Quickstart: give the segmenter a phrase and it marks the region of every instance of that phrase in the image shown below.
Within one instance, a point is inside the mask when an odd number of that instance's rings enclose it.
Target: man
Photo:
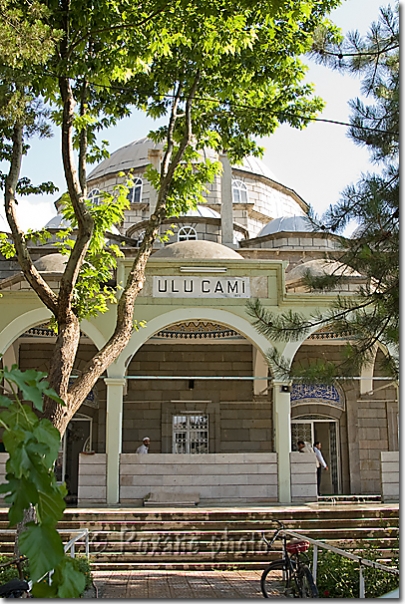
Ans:
[[[136,449],[138,450],[135,452],[138,454],[147,454],[149,449],[150,440],[149,437],[144,437],[142,442],[144,443]]]
[[[313,450],[310,444],[310,443],[300,440],[298,441],[297,442],[297,448],[298,452],[307,453],[313,453]]]
[[[321,476],[322,468],[328,471],[328,467],[322,455],[321,450],[322,446],[321,442],[317,441],[314,445],[313,450],[316,458],[317,472],[317,484],[318,496],[321,496],[320,490]]]

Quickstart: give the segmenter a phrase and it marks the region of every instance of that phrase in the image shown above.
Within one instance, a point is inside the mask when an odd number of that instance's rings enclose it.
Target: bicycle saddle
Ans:
[[[29,591],[29,586],[27,582],[23,580],[17,579],[13,579],[8,582],[0,587],[0,597],[7,597],[7,595],[13,593],[21,595],[25,591]]]

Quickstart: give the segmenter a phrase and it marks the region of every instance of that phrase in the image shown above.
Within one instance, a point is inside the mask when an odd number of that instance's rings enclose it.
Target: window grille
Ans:
[[[142,196],[143,182],[141,178],[135,178],[133,181],[133,185],[130,189],[128,193],[127,198],[130,203],[140,203],[142,200]]]
[[[232,195],[234,203],[248,203],[248,190],[246,185],[243,181],[239,180],[232,180]]]
[[[190,226],[184,226],[179,229],[178,234],[178,241],[194,240],[198,240],[196,229]]]
[[[208,453],[208,416],[201,414],[185,414],[173,416],[173,453],[178,454],[186,453],[199,454]]]
[[[101,198],[100,195],[100,190],[96,188],[95,188],[91,190],[88,195],[88,199],[95,205],[99,205],[100,203]]]

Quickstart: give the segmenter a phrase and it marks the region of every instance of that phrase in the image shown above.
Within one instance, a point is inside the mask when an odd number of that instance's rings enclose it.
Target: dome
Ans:
[[[88,177],[88,181],[122,171],[127,171],[131,169],[138,169],[146,167],[150,162],[148,155],[149,150],[158,149],[163,149],[163,143],[156,143],[146,137],[135,141],[111,153],[110,157],[104,160],[92,170]],[[266,177],[275,180],[275,176],[261,159],[250,156],[243,159],[243,162],[239,165],[233,165],[234,169]],[[206,148],[200,152],[204,159],[210,159],[214,161],[218,159],[217,153],[210,148]]]
[[[257,237],[261,237],[281,232],[313,232],[314,230],[313,226],[307,216],[293,215],[295,216],[283,216],[272,220],[262,228]]]
[[[356,271],[341,262],[325,260],[326,259],[315,259],[295,266],[292,270],[286,274],[286,282],[295,281],[304,277],[308,270],[313,277],[323,276],[325,274],[333,274],[338,276],[343,275],[347,277],[360,277],[361,275]]]
[[[40,273],[63,273],[66,267],[67,257],[59,253],[52,253],[44,256],[35,261],[34,265]]]
[[[276,181],[276,177],[267,165],[260,159],[256,157],[252,156],[248,156],[243,159],[243,163],[240,165],[235,165],[232,167],[236,170],[239,170],[249,172],[258,175],[266,177],[272,180]]]
[[[239,253],[232,249],[219,243],[203,240],[187,240],[168,245],[154,253],[152,259],[156,258],[191,259],[195,260],[206,259],[244,259]]]

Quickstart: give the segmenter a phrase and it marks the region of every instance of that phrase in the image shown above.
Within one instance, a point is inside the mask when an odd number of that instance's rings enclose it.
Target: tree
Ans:
[[[66,504],[64,498],[67,492],[65,485],[57,485],[54,466],[60,446],[60,434],[48,419],[38,417],[29,404],[23,404],[18,395],[19,390],[23,399],[38,411],[42,411],[44,396],[50,397],[58,404],[64,404],[49,387],[45,374],[34,370],[22,372],[15,365],[10,369],[0,370],[1,382],[7,384],[12,393],[11,397],[0,395],[0,425],[4,431],[3,438],[9,457],[6,463],[6,483],[0,485],[0,493],[6,493],[5,501],[10,504],[8,515],[11,527],[23,522],[26,510],[32,506],[36,513],[20,534],[18,544],[20,550],[28,559],[30,580],[34,583],[32,591],[35,597],[71,598],[77,597],[85,590],[85,576],[75,568],[74,560],[65,555],[62,541],[56,527],[63,514]],[[53,571],[51,586],[44,578],[50,571]]]
[[[366,280],[356,296],[338,296],[326,313],[317,313],[308,318],[301,313],[290,313],[277,316],[266,312],[259,303],[250,304],[249,311],[260,332],[273,339],[298,340],[318,326],[329,325],[336,334],[349,338],[340,365],[325,361],[314,364],[308,369],[298,369],[298,374],[312,381],[328,381],[337,376],[359,375],[362,366],[372,359],[377,345],[383,345],[387,373],[398,378],[399,314],[399,169],[398,165],[399,129],[399,5],[394,9],[381,7],[379,21],[372,24],[366,37],[361,37],[358,32],[351,33],[338,45],[330,43],[328,32],[318,31],[312,55],[319,61],[334,68],[362,76],[362,92],[374,102],[366,104],[358,98],[350,102],[352,113],[349,134],[355,144],[367,147],[373,163],[379,168],[379,172],[363,174],[358,183],[347,187],[336,204],[331,206],[321,220],[313,220],[315,229],[340,235],[350,221],[355,220],[358,226],[351,238],[340,237],[340,248],[334,257],[345,270],[319,276],[307,273],[305,281],[309,291],[326,291],[335,289],[354,269]],[[268,359],[284,374],[289,372],[288,361],[272,350]]]
[[[304,127],[323,106],[322,100],[313,96],[312,86],[302,83],[306,67],[297,57],[310,50],[316,28],[322,25],[333,39],[337,31],[325,18],[326,13],[339,4],[339,0],[301,1],[259,0],[253,4],[246,0],[206,0],[197,2],[146,0],[140,5],[121,0],[90,2],[74,0],[37,0],[34,6],[43,11],[38,18],[50,38],[49,52],[44,52],[37,63],[22,55],[17,65],[9,62],[2,69],[6,83],[13,92],[17,91],[16,74],[25,74],[20,86],[25,94],[19,115],[6,115],[2,133],[8,142],[3,155],[9,162],[9,170],[5,178],[5,208],[12,235],[12,244],[4,242],[3,251],[9,255],[15,252],[26,279],[55,319],[57,338],[50,366],[50,385],[67,404],[63,408],[50,399],[46,399],[45,414],[63,434],[67,424],[97,380],[127,345],[134,328],[134,303],[144,283],[145,267],[160,226],[166,217],[178,215],[201,200],[201,193],[220,168],[218,162],[203,162],[198,152],[205,146],[227,153],[233,161],[241,160],[248,153],[260,154],[261,150],[252,138],[273,133],[280,123],[287,122],[298,128]],[[113,269],[116,256],[122,254],[117,246],[104,247],[105,233],[121,219],[126,203],[126,188],[120,185],[114,195],[103,194],[102,205],[95,207],[87,197],[86,166],[106,155],[105,146],[97,144],[97,133],[129,113],[132,106],[143,108],[152,117],[165,117],[168,123],[151,135],[164,143],[160,172],[150,166],[147,176],[158,192],[157,204],[117,305],[115,331],[105,346],[90,360],[79,378],[69,385],[69,380],[80,338],[80,319],[106,310],[115,298],[115,291],[104,286],[105,276]],[[62,155],[67,191],[63,198],[65,215],[71,220],[74,234],[68,229],[60,235],[62,252],[68,257],[59,292],[52,291],[31,262],[28,241],[38,237],[47,237],[45,233],[23,233],[17,221],[16,196],[24,192],[20,170],[29,135],[29,114],[37,131],[44,119],[59,124],[62,136]],[[2,10],[10,12],[18,25],[28,10],[25,2],[2,0]],[[38,114],[34,106],[40,98],[45,100],[47,113]],[[75,149],[79,155],[76,167]]]

